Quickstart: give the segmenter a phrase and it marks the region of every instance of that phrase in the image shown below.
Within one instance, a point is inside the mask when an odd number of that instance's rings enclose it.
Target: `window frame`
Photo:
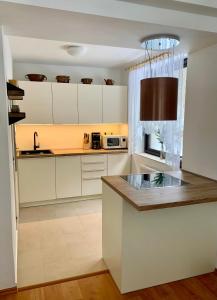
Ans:
[[[144,149],[145,153],[159,157],[160,157],[160,153],[162,153],[158,150],[154,149],[150,147],[151,135],[152,134],[145,134],[144,141]]]

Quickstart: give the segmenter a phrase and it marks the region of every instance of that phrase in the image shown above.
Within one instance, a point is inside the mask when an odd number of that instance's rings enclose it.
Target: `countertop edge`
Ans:
[[[217,202],[217,196],[215,197],[205,197],[201,199],[197,199],[193,200],[191,199],[182,201],[178,201],[162,203],[150,204],[139,205],[131,198],[133,197],[129,197],[107,179],[108,178],[112,176],[102,176],[104,177],[101,177],[102,181],[105,183],[110,187],[135,208],[139,211],[147,211],[159,209],[172,208],[190,205],[202,204],[209,203]],[[120,179],[120,176],[113,176],[114,177],[119,177]],[[196,176],[198,175],[193,175]]]
[[[52,152],[52,154],[46,154],[34,155],[36,154],[28,155],[21,155],[17,154],[16,157],[18,159],[38,158],[51,157],[67,156],[84,155],[92,155],[111,154],[115,154],[124,153],[128,153],[128,149],[124,149],[106,150],[105,149],[99,150],[82,150],[84,149],[79,150],[75,150],[71,152],[64,153],[64,150],[62,150],[62,153],[55,153],[55,151],[60,152],[61,152],[61,149],[50,149]]]

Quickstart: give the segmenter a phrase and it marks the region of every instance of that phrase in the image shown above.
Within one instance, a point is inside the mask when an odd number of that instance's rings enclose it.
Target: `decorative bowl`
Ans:
[[[88,78],[82,78],[81,81],[83,84],[91,84],[93,80],[94,79]]]
[[[31,81],[42,81],[47,80],[47,77],[45,75],[41,74],[28,74],[24,76],[26,77],[25,78],[30,80]]]

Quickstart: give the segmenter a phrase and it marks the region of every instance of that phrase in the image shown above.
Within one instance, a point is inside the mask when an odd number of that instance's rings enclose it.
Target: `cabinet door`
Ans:
[[[100,177],[95,177],[97,178],[84,178],[82,181],[82,196],[89,196],[93,195],[102,194],[102,182]]]
[[[64,156],[60,157],[56,157],[56,192],[57,198],[63,198],[81,196],[81,165],[80,156]]]
[[[18,171],[19,191],[19,195],[20,203],[24,203],[42,201],[56,199],[55,186],[55,157],[45,157],[43,158],[34,158],[18,159]]]
[[[127,87],[125,86],[105,86],[107,85],[103,86],[103,122],[106,123],[127,123],[128,104],[127,95]]]
[[[53,105],[53,120],[55,124],[74,124],[78,123],[78,101],[77,88],[77,84],[63,83],[52,83]]]
[[[52,98],[51,83],[43,82],[33,82],[23,81],[19,83],[19,87],[25,90],[25,95],[23,101],[19,101],[20,110],[26,113],[26,118],[19,123],[34,124],[53,124],[52,109]]]
[[[78,103],[79,119],[79,123],[81,124],[102,123],[102,86],[100,85],[92,85],[82,84],[84,85],[79,84],[78,87]]]
[[[122,175],[129,174],[131,170],[131,160],[129,155],[127,154],[129,153],[119,153],[117,154],[108,154],[108,176],[117,175]]]

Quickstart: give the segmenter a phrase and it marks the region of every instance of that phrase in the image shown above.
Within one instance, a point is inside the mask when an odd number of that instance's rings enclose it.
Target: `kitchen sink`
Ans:
[[[37,149],[39,150],[23,150],[19,152],[21,156],[26,155],[40,155],[49,154],[53,154],[53,153],[52,151],[48,149],[45,150],[41,149],[43,150]]]

